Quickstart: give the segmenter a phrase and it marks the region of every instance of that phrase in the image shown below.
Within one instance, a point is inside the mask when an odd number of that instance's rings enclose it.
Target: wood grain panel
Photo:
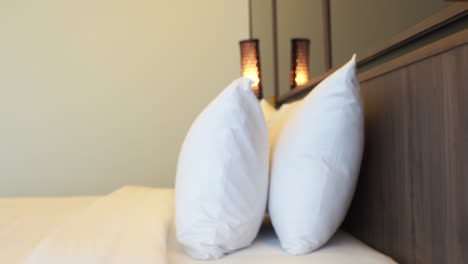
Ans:
[[[409,131],[411,139],[411,173],[413,197],[413,230],[414,234],[413,241],[415,263],[443,263],[444,256],[446,251],[442,242],[433,240],[432,238],[444,239],[443,230],[447,223],[445,218],[437,215],[448,215],[445,207],[446,199],[446,178],[444,174],[449,169],[444,162],[444,156],[448,154],[444,150],[445,137],[443,107],[445,102],[443,96],[444,89],[441,84],[441,63],[434,63],[434,58],[430,58],[405,68],[409,74],[409,78],[413,83],[409,88],[412,101],[411,109],[408,113],[411,118],[412,127]],[[440,59],[440,55],[435,58]]]
[[[388,254],[401,263],[412,263],[411,252],[412,248],[411,229],[411,182],[409,167],[409,134],[399,132],[407,131],[410,125],[409,116],[406,114],[410,105],[408,93],[408,75],[404,69],[387,74],[384,78],[377,78],[362,84],[363,98],[365,110],[365,148],[360,176],[355,196],[346,225],[347,229],[359,238],[379,250]]]
[[[466,44],[426,58],[362,82],[362,92],[365,106],[366,142],[360,177],[356,193],[344,226],[354,235],[375,248],[389,255],[400,263],[451,263],[455,264],[468,263],[468,78],[468,45]]]

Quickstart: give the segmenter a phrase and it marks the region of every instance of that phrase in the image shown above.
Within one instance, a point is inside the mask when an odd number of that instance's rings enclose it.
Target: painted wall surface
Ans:
[[[452,3],[442,0],[394,0],[390,1],[386,0],[354,0],[350,1],[336,0],[331,0],[331,15],[333,66],[336,67],[344,63],[351,57],[353,53],[362,53],[369,49],[377,46],[407,28],[416,24],[425,18],[448,6]]]
[[[291,50],[291,38],[308,38],[310,41],[309,61],[310,73],[311,78],[325,71],[324,64],[323,27],[323,22],[322,15],[323,13],[321,0],[278,0],[278,29],[279,71],[279,75],[280,95],[290,90],[289,82],[290,78]]]
[[[260,40],[260,54],[263,89],[264,98],[268,100],[274,95],[274,62],[273,58],[274,54],[273,49],[273,38],[272,15],[272,0],[251,0],[252,16],[252,37]]]
[[[109,192],[123,185],[173,186],[178,153],[189,126],[201,110],[231,81],[240,75],[240,66],[238,41],[248,37],[248,1],[191,0],[165,1],[133,0],[84,0],[78,1],[64,0],[20,1],[0,1],[0,196],[19,195],[56,195],[99,194]]]

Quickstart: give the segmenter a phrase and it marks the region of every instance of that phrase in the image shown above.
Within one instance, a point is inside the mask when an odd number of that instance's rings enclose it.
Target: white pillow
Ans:
[[[272,106],[269,102],[264,99],[261,99],[260,101],[260,105],[266,121],[267,123],[277,112],[276,108]]]
[[[318,248],[328,241],[338,228],[345,216],[353,195],[358,176],[363,148],[363,113],[359,90],[359,84],[356,79],[355,56],[349,62],[326,79],[304,98],[288,116],[274,142],[273,150],[269,203],[269,211],[272,223],[284,249],[291,254],[306,254]]]
[[[232,83],[204,109],[192,125],[184,141],[179,157],[176,182],[176,220],[177,238],[189,255],[197,259],[216,259],[227,253],[250,245],[256,236],[265,214],[268,188],[269,154],[269,145],[267,127],[259,103],[250,86],[252,82],[246,78],[240,78]]]

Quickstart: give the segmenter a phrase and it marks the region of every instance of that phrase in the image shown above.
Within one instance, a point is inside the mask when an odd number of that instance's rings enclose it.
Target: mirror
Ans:
[[[260,40],[260,57],[262,68],[262,74],[263,92],[266,99],[286,93],[290,90],[291,42],[291,38],[306,38],[310,40],[309,65],[309,76],[312,78],[328,70],[326,53],[327,47],[330,51],[330,67],[337,67],[345,62],[356,52],[361,57],[370,49],[383,44],[393,36],[416,24],[453,3],[441,0],[396,0],[392,1],[384,0],[355,0],[351,1],[335,0],[250,0],[252,36]],[[278,87],[274,84],[277,78]],[[325,15],[329,13],[329,20]]]

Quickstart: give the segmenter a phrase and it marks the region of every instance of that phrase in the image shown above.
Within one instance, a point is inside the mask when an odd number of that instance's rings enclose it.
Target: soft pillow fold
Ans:
[[[338,228],[345,216],[353,195],[359,171],[363,147],[363,113],[359,90],[359,84],[356,78],[356,63],[354,58],[322,82],[288,113],[279,126],[275,128],[275,133],[272,138],[272,153],[271,178],[268,210],[274,227],[284,249],[291,254],[305,254],[318,248],[328,241]]]
[[[268,187],[269,153],[269,145],[267,128],[260,105],[250,86],[252,82],[245,78],[240,78],[232,83],[204,109],[192,125],[185,139],[179,157],[176,182],[176,222],[177,238],[189,255],[197,259],[215,259],[233,251],[250,245],[257,234],[265,213]]]

